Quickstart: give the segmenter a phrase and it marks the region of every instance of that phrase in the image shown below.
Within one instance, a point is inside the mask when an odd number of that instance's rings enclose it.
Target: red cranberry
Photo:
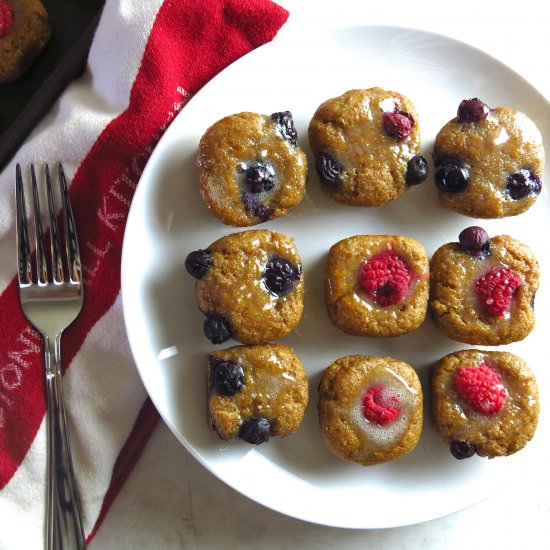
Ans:
[[[457,117],[459,122],[477,122],[487,117],[490,111],[488,106],[477,98],[473,98],[461,101],[457,111]]]
[[[384,129],[389,136],[401,141],[405,140],[409,136],[413,126],[414,126],[414,119],[409,113],[402,111],[396,111],[392,112],[383,112],[382,121]]]
[[[478,226],[471,226],[464,229],[459,235],[459,242],[462,248],[471,255],[477,256],[484,251],[488,252],[489,246],[489,235],[484,229]]]
[[[10,34],[13,28],[14,18],[13,10],[9,3],[4,0],[0,0],[0,39]]]

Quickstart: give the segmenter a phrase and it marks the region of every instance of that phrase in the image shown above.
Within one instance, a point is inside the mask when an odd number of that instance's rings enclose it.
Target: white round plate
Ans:
[[[293,348],[305,364],[310,380],[310,401],[303,424],[294,435],[255,447],[242,442],[222,442],[210,429],[206,417],[205,367],[207,354],[215,347],[202,335],[203,316],[195,305],[194,281],[183,268],[186,255],[237,229],[225,226],[210,215],[199,194],[194,165],[199,139],[208,127],[223,116],[242,111],[265,113],[288,110],[293,111],[300,143],[314,167],[307,141],[307,125],[319,103],[353,88],[383,87],[404,93],[417,105],[422,133],[424,155],[430,159],[434,137],[441,126],[453,117],[462,98],[479,97],[491,106],[510,105],[526,112],[549,139],[549,104],[533,87],[500,62],[463,43],[422,31],[389,27],[356,27],[294,40],[276,40],[237,61],[206,85],[181,111],[156,147],[137,188],[128,219],[122,257],[122,294],[127,332],[140,375],[157,409],[180,441],[204,466],[237,491],[272,509],[296,518],[332,526],[356,528],[379,528],[423,522],[462,509],[490,495],[523,472],[542,467],[542,442],[548,435],[547,419],[543,414],[536,437],[524,450],[509,458],[455,460],[435,432],[429,418],[428,370],[431,364],[449,352],[468,347],[446,339],[429,318],[416,332],[390,340],[347,336],[332,326],[326,314],[322,290],[324,264],[328,248],[340,239],[357,234],[392,234],[410,236],[424,244],[429,256],[444,243],[455,240],[463,227],[480,223],[492,234],[511,234],[529,245],[541,260],[543,285],[537,297],[538,324],[527,340],[506,347],[527,359],[538,378],[543,402],[547,402],[548,374],[544,333],[548,326],[549,298],[545,285],[547,237],[550,233],[549,199],[546,186],[536,204],[526,213],[515,218],[477,222],[440,206],[432,177],[392,203],[376,208],[354,208],[336,204],[324,195],[312,167],[305,201],[287,216],[258,226],[293,236],[303,257],[306,294],[304,315],[297,329],[280,342]],[[366,468],[339,460],[324,446],[317,420],[317,387],[323,370],[336,358],[353,353],[388,355],[412,364],[418,371],[426,394],[425,426],[419,444],[411,454],[391,463]]]

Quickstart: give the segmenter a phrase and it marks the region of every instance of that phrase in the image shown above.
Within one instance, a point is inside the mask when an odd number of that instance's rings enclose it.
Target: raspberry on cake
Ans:
[[[336,201],[344,204],[362,206],[377,206],[396,199],[404,193],[410,185],[416,185],[425,180],[428,174],[428,165],[424,157],[420,156],[420,133],[416,109],[410,100],[402,94],[377,88],[351,90],[338,97],[327,100],[318,107],[309,125],[309,140],[315,159],[315,166],[325,193]]]
[[[429,286],[429,265],[425,250],[417,241],[406,237],[381,235],[361,235],[345,239],[332,246],[329,252],[325,275],[325,297],[328,314],[334,325],[347,333],[360,336],[381,337],[397,336],[415,330],[423,322],[427,310]]]
[[[435,425],[444,442],[449,444],[451,453],[458,459],[468,458],[476,454],[485,457],[507,456],[519,451],[532,439],[537,426],[539,410],[539,397],[538,388],[534,375],[522,359],[511,353],[470,349],[449,354],[441,359],[434,368],[432,374],[432,409]]]
[[[223,223],[234,226],[251,226],[282,216],[300,203],[304,196],[307,177],[307,161],[305,155],[298,145],[297,136],[292,115],[288,110],[267,116],[249,112],[243,112],[225,117],[212,125],[201,138],[196,164],[201,193],[210,212]]]
[[[447,123],[437,134],[434,147],[433,156],[436,167],[435,180],[442,203],[460,213],[479,218],[498,218],[520,214],[532,206],[541,191],[545,160],[542,136],[532,120],[522,113],[510,107],[490,108],[478,98],[464,99],[458,107],[457,116]]]
[[[394,460],[411,452],[417,444],[422,428],[422,409],[423,397],[420,382],[416,373],[410,365],[389,357],[376,357],[364,355],[351,355],[339,359],[326,368],[319,386],[318,410],[320,425],[327,447],[338,457],[367,466]]]
[[[40,0],[0,0],[0,83],[12,83],[19,79],[26,72],[49,41],[51,34],[47,13]]]
[[[281,338],[292,330],[298,323],[302,315],[304,289],[301,259],[293,240],[285,235],[266,230],[250,230],[225,236],[211,244],[207,249],[190,252],[185,260],[185,266],[189,274],[197,280],[195,288],[198,305],[206,317],[204,324],[204,333],[213,344],[220,344],[231,338],[246,344],[257,344]]]
[[[208,414],[211,426],[221,439],[226,440],[240,439],[248,443],[257,445],[266,442],[272,436],[286,436],[295,432],[301,424],[308,401],[308,382],[305,370],[299,358],[288,347],[273,344],[238,346],[211,353],[208,358]]]
[[[510,236],[497,236],[490,238],[486,231],[476,225],[461,231],[458,242],[445,244],[433,254],[431,270],[431,294],[430,303],[435,322],[447,336],[458,341],[475,345],[501,345],[524,339],[532,330],[535,322],[534,299],[539,283],[539,269],[538,262],[529,248]]]

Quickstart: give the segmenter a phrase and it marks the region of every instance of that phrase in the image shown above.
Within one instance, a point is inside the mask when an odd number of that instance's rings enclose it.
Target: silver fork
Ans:
[[[34,165],[31,165],[32,198],[34,214],[36,253],[35,270],[32,263],[28,233],[23,180],[20,165],[16,165],[16,202],[17,246],[20,302],[26,319],[42,334],[45,346],[45,359],[47,418],[47,452],[46,546],[48,550],[67,549],[82,549],[86,547],[81,518],[79,498],[74,476],[63,398],[61,370],[61,337],[64,330],[73,322],[80,312],[83,304],[83,283],[77,238],[66,178],[61,163],[59,163],[59,178],[64,224],[65,253],[63,254],[54,208],[54,202],[49,167],[45,165],[46,192],[50,226],[50,238],[49,269],[44,234],[42,227],[39,193]]]

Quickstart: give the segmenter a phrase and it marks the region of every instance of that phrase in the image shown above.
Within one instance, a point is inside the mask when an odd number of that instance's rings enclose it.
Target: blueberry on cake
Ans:
[[[198,306],[205,316],[204,333],[213,344],[220,344],[231,338],[246,344],[256,344],[278,339],[290,332],[298,323],[302,315],[304,290],[301,258],[293,240],[288,236],[268,230],[248,230],[220,238],[207,248],[194,251],[188,254],[185,265],[189,274],[197,279],[195,288]]]
[[[290,348],[275,344],[262,344],[260,345],[237,346],[211,353],[208,358],[208,414],[211,426],[221,439],[228,440],[239,439],[257,445],[266,442],[272,436],[284,437],[294,433],[301,424],[308,401],[308,382],[305,370],[300,360]]]
[[[457,116],[444,125],[436,136],[433,155],[436,168],[435,181],[442,204],[462,214],[478,218],[499,218],[521,214],[533,205],[541,191],[545,160],[542,137],[534,122],[525,114],[511,107],[490,108],[477,97],[462,101],[458,107]]]
[[[412,102],[402,94],[377,88],[351,90],[338,97],[328,99],[317,108],[309,125],[309,142],[315,158],[315,165],[324,192],[334,200],[343,204],[359,206],[377,206],[396,199],[404,193],[410,185],[416,185],[425,180],[428,174],[428,165],[426,159],[420,155],[420,131],[417,112]]]
[[[225,117],[213,124],[201,138],[196,164],[201,193],[210,212],[225,224],[239,227],[255,225],[282,216],[300,203],[304,196],[307,177],[307,161],[304,152],[300,149],[292,114],[288,111],[274,113],[270,116],[249,112],[243,112]]]

